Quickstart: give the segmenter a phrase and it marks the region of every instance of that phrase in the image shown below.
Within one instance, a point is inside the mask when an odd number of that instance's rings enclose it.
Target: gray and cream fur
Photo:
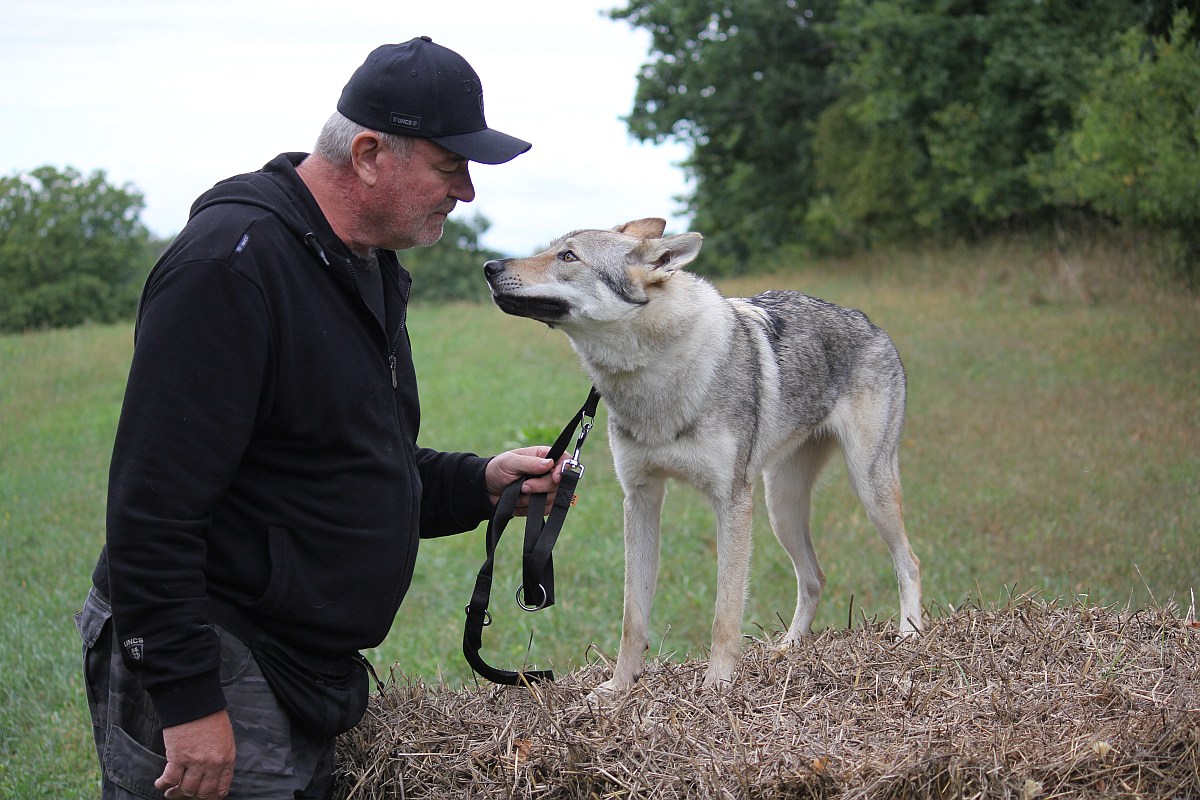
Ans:
[[[545,251],[529,258],[491,261],[484,266],[496,305],[505,312],[538,320],[565,333],[605,401],[615,468],[624,491],[625,585],[622,637],[613,676],[597,692],[628,689],[641,673],[650,611],[657,584],[661,512],[668,478],[686,481],[709,498],[717,519],[718,577],[712,648],[705,686],[731,680],[739,651],[750,560],[753,483],[762,474],[772,528],[795,566],[798,602],[784,643],[793,643],[810,629],[825,581],[810,535],[810,496],[821,468],[838,448],[844,453],[852,486],[890,551],[899,585],[901,635],[916,633],[922,626],[919,562],[910,549],[903,519],[898,454],[905,411],[906,375],[891,339],[862,314],[792,291],[772,291],[748,298],[725,298],[709,282],[682,270],[698,254],[702,239],[696,232],[664,237],[665,221],[644,218],[607,231],[581,229],[557,240]]]

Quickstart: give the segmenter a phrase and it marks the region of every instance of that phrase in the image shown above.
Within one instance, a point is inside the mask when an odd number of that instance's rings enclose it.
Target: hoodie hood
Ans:
[[[326,264],[330,264],[334,256],[345,262],[351,261],[353,256],[348,247],[334,233],[316,200],[295,169],[308,157],[308,153],[292,152],[278,155],[257,171],[232,177],[217,183],[194,202],[189,217],[194,218],[206,209],[216,205],[232,203],[256,207],[267,211],[279,218],[289,231]]]

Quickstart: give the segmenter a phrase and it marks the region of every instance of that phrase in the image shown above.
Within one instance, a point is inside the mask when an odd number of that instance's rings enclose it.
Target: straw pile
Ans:
[[[700,691],[704,662],[652,662],[634,691],[602,708],[584,702],[587,692],[606,677],[607,668],[597,663],[532,689],[485,685],[461,691],[394,678],[385,693],[374,697],[365,722],[339,740],[338,800],[394,798],[1016,798],[1140,797],[1200,800],[1200,631],[1192,613],[1180,616],[1177,608],[1117,610],[1020,597],[998,607],[965,607],[933,619],[920,639],[897,641],[892,627],[868,621],[854,630],[828,630],[783,653],[759,639],[746,644],[733,687],[721,692]]]

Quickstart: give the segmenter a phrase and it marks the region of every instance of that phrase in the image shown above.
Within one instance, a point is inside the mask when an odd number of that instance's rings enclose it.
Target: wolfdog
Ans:
[[[810,629],[825,581],[810,536],[810,501],[818,474],[836,448],[844,453],[851,485],[890,552],[899,586],[899,634],[912,635],[923,627],[919,564],[910,547],[903,519],[898,454],[905,411],[906,375],[892,340],[862,314],[794,291],[770,291],[748,298],[726,298],[709,282],[682,269],[697,257],[703,238],[696,232],[664,237],[665,220],[647,217],[609,230],[579,230],[555,240],[546,251],[528,258],[491,260],[483,267],[497,307],[509,314],[531,318],[564,331],[607,406],[609,441],[624,497],[625,574],[622,634],[613,676],[596,689],[598,695],[629,689],[641,674],[659,565],[660,519],[668,477],[688,482],[709,498],[717,521],[717,592],[710,658],[703,685],[710,688],[732,680],[739,653],[750,562],[753,484],[761,472],[772,530],[794,564],[798,602],[783,644],[793,644]]]

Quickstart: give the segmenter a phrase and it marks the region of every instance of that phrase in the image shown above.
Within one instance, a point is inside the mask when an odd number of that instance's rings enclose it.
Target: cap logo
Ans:
[[[391,112],[390,117],[390,123],[394,126],[404,128],[410,130],[419,130],[421,126],[421,117],[408,115],[395,112]]]

